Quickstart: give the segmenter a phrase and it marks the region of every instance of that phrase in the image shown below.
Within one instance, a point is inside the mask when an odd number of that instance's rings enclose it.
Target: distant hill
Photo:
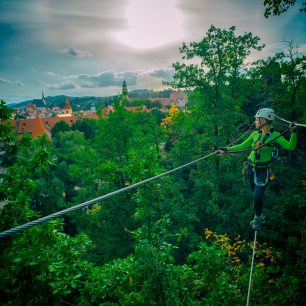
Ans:
[[[117,96],[101,97],[90,96],[80,97],[72,97],[68,96],[69,101],[73,111],[84,110],[89,110],[93,103],[96,109],[103,108],[108,105],[113,104],[114,100]],[[42,99],[35,99],[31,100],[23,101],[19,103],[12,103],[8,104],[8,107],[13,108],[23,108],[27,105],[32,103],[38,107],[42,107],[46,106],[50,108],[57,107],[64,108],[67,95],[59,95],[57,96],[49,96],[45,98],[47,104],[45,106]],[[173,90],[156,91],[145,89],[138,89],[129,92],[128,95],[131,98],[141,99],[152,98],[168,98]]]
[[[114,97],[96,97],[92,96],[78,97],[72,97],[68,96],[69,101],[71,106],[74,111],[81,110],[86,110],[90,109],[93,103],[97,109],[100,108],[105,107],[105,105],[113,103]],[[51,96],[45,97],[46,105],[43,103],[42,99],[35,99],[31,100],[23,101],[19,103],[14,103],[8,104],[8,107],[13,108],[23,108],[30,103],[34,104],[38,107],[44,107],[46,106],[50,108],[57,107],[64,108],[66,99],[67,96],[63,95],[57,96]]]

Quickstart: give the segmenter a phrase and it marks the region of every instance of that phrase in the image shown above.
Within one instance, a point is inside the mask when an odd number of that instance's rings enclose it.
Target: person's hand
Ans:
[[[227,148],[223,147],[221,148],[219,148],[214,152],[218,155],[225,155],[227,152]]]
[[[295,132],[297,127],[297,126],[295,122],[291,122],[289,126],[289,131],[291,132]]]

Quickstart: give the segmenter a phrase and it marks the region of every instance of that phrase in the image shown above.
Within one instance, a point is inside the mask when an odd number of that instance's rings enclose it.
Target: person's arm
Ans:
[[[250,148],[252,143],[253,143],[254,136],[257,132],[256,131],[252,133],[245,141],[240,144],[232,146],[227,148],[228,151],[235,151],[242,150]]]
[[[253,132],[245,141],[240,144],[233,146],[225,148],[227,147],[224,147],[220,148],[217,150],[216,151],[217,153],[222,155],[229,151],[237,151],[246,149],[250,148],[253,141],[253,139],[254,135],[258,132]]]
[[[297,137],[294,129],[292,133],[289,141],[285,139],[286,138],[282,136],[277,139],[276,142],[284,148],[288,150],[295,150],[297,142]]]

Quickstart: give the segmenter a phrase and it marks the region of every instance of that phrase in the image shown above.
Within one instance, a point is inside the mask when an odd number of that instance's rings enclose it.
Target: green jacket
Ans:
[[[289,142],[282,136],[281,136],[267,145],[257,150],[259,157],[258,159],[255,159],[255,153],[256,143],[259,139],[259,135],[260,135],[259,131],[254,131],[243,143],[227,148],[228,151],[237,151],[246,149],[250,148],[254,149],[250,152],[249,159],[250,163],[254,166],[255,162],[259,167],[261,163],[267,164],[272,161],[272,157],[273,145],[277,143],[287,150],[295,150],[297,142],[297,138],[296,133],[292,133]],[[280,133],[274,131],[266,138],[265,143],[267,143],[280,135]],[[262,144],[265,135],[261,135],[260,140],[260,144]]]

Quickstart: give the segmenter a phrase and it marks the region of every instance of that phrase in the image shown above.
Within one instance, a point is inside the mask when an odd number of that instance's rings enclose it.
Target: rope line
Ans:
[[[276,115],[275,116],[276,118],[287,123],[291,124],[292,122],[293,121],[289,121],[280,117]],[[306,124],[302,124],[294,122],[295,125],[297,126],[306,127]]]
[[[248,129],[248,130],[244,132],[241,136],[232,142],[228,145],[227,144],[226,148],[231,146],[235,143],[239,141],[241,139],[252,129],[255,124],[256,123],[252,123]]]
[[[7,237],[24,230],[29,228],[43,223],[64,215],[73,211],[79,210],[79,209],[92,206],[96,203],[112,197],[119,194],[129,190],[133,189],[151,181],[155,180],[162,177],[173,173],[179,170],[192,165],[209,157],[217,153],[212,151],[212,153],[193,161],[173,169],[142,181],[129,186],[96,198],[82,203],[74,206],[46,216],[32,221],[22,225],[7,230],[0,233],[0,238]]]
[[[251,287],[252,279],[253,269],[255,253],[257,237],[257,230],[255,230],[254,240],[253,251],[251,265],[249,281],[248,289],[247,300],[246,306],[249,306],[250,295],[251,291]]]

